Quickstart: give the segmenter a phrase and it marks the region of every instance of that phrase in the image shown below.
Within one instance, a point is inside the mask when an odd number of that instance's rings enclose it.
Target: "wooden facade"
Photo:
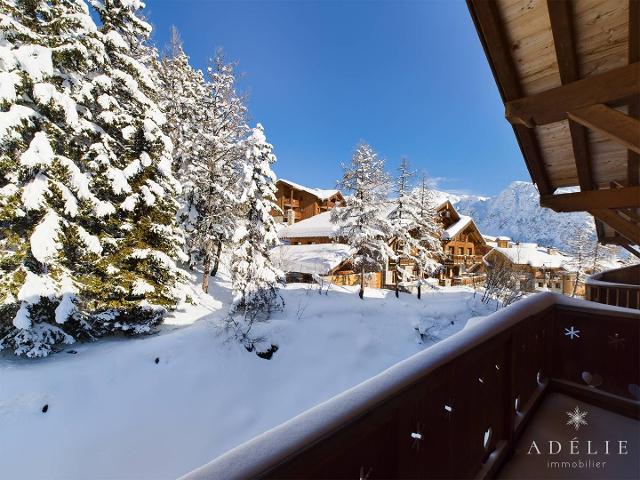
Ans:
[[[339,190],[324,190],[305,187],[289,181],[281,179],[276,182],[277,191],[276,194],[277,204],[281,211],[273,211],[271,214],[281,221],[290,224],[309,218],[329,210],[337,205],[341,205],[345,200]]]
[[[471,218],[461,216],[448,199],[437,207],[437,213],[442,223],[445,233],[443,238],[444,264],[445,269],[441,272],[440,279],[442,284],[466,284],[472,281],[472,276],[481,274],[482,266],[482,257],[491,250],[484,238]],[[452,231],[451,236],[445,234]]]
[[[524,263],[517,264],[511,260],[508,256],[504,255],[499,250],[493,249],[486,255],[485,259],[490,265],[496,256],[500,256],[502,260],[508,262],[512,267],[514,271],[519,273],[520,289],[524,292],[549,291],[565,295],[572,296],[576,279],[576,273],[567,270],[561,266],[555,267],[539,267]],[[575,295],[581,297],[585,296],[585,285],[584,281],[579,281],[576,287]]]

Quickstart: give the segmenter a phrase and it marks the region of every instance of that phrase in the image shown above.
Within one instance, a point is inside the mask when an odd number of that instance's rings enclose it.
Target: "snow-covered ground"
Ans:
[[[401,360],[462,329],[469,318],[492,313],[468,288],[453,288],[426,292],[421,300],[403,293],[397,300],[392,292],[367,289],[365,302],[360,300],[354,290],[333,286],[327,296],[302,284],[290,285],[282,291],[286,304],[285,311],[275,315],[268,328],[272,342],[280,347],[271,360],[262,359],[227,338],[219,327],[231,296],[225,285],[215,284],[212,297],[201,295],[199,306],[191,306],[171,316],[160,334],[136,339],[109,339],[90,344],[75,344],[60,353],[41,360],[18,359],[5,354],[0,357],[0,462],[3,478],[50,479],[118,478],[153,479],[174,478],[208,461],[227,450],[378,373]]]

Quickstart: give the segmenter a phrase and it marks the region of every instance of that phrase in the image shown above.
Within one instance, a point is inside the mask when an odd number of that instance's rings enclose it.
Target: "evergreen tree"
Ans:
[[[202,72],[194,69],[189,63],[189,59],[183,49],[177,30],[173,26],[169,54],[153,62],[153,70],[158,80],[158,102],[167,119],[164,125],[164,131],[174,145],[172,164],[182,188],[178,220],[185,233],[186,239],[185,249],[189,259],[189,266],[193,267],[202,256],[202,247],[199,235],[204,215],[202,205],[204,192],[198,188],[203,175],[208,178],[207,172],[210,161],[207,149],[209,121],[208,98],[212,90],[206,83]]]
[[[392,244],[395,254],[396,297],[399,292],[399,284],[404,284],[417,280],[419,299],[424,275],[432,275],[442,266],[438,263],[441,258],[442,249],[440,238],[442,231],[435,208],[431,192],[428,188],[426,176],[423,175],[419,188],[414,189],[412,183],[416,173],[411,171],[407,158],[402,158],[395,184],[395,190],[394,211],[389,215],[392,231]],[[402,265],[416,266],[415,272]]]
[[[180,275],[173,261],[180,252],[181,235],[174,222],[176,183],[170,172],[170,143],[158,128],[164,118],[150,98],[154,86],[145,67],[130,55],[149,33],[150,27],[134,14],[140,2],[94,1],[103,25],[98,30],[82,0],[40,0],[20,2],[0,1],[0,173],[0,318],[0,348],[13,348],[16,354],[46,356],[55,344],[118,330],[134,333],[147,331],[160,320],[165,307],[174,305],[178,297],[175,285]]]
[[[207,226],[203,244],[203,261],[205,273],[209,270],[212,263],[211,274],[216,276],[223,248],[232,246],[235,229],[244,220],[242,204],[244,192],[238,181],[246,170],[246,162],[251,163],[253,157],[246,157],[246,143],[247,135],[251,134],[250,145],[261,135],[256,130],[262,131],[261,125],[252,131],[247,124],[247,110],[244,97],[236,92],[236,74],[234,70],[234,64],[225,62],[222,52],[218,51],[208,71],[211,92],[208,101],[207,111],[209,116],[207,124],[208,134],[207,151],[209,155],[207,183],[201,186],[201,190],[207,189],[207,201],[204,206]],[[206,274],[203,279],[203,288],[206,292],[208,282]],[[205,177],[198,177],[201,182]]]
[[[202,72],[192,69],[174,28],[169,56],[165,56],[155,67],[161,83],[161,105],[168,118],[165,130],[176,147],[174,151],[174,168],[182,185],[181,207],[178,213],[178,219],[186,234],[186,246],[191,268],[201,262],[204,271],[202,289],[208,291],[208,273],[216,274],[223,245],[229,246],[238,220],[238,189],[237,178],[244,160],[243,144],[249,131],[246,121],[246,108],[243,98],[236,93],[234,65],[225,63],[221,52],[217,52],[212,65],[208,70],[208,82],[204,79]]]
[[[360,298],[364,299],[364,278],[367,271],[379,271],[383,269],[389,258],[395,255],[387,243],[392,228],[385,212],[389,211],[386,203],[391,184],[390,178],[384,169],[384,160],[379,157],[367,143],[359,143],[353,155],[350,165],[342,165],[343,175],[338,187],[351,194],[345,198],[345,206],[331,210],[331,221],[338,225],[335,236],[348,242],[355,250],[353,260],[354,268],[360,272]]]
[[[253,336],[251,331],[256,323],[267,321],[272,312],[281,309],[284,304],[278,292],[277,284],[284,275],[273,263],[270,258],[270,252],[279,242],[276,229],[276,223],[270,212],[277,207],[275,193],[275,175],[270,166],[277,160],[272,151],[272,146],[267,142],[262,125],[258,124],[246,142],[246,162],[244,166],[242,179],[243,191],[239,201],[242,219],[235,232],[233,240],[235,245],[231,256],[231,277],[234,296],[234,304],[228,320],[236,335],[250,352],[261,339]]]

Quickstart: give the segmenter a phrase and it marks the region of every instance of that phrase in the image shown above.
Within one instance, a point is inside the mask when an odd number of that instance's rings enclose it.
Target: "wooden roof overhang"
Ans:
[[[632,246],[640,244],[640,39],[640,0],[466,0],[505,106],[505,116],[512,126],[530,174],[541,195],[541,205],[559,212],[586,211],[594,217],[599,240],[604,243],[619,244],[640,257],[640,252]],[[581,187],[576,193],[554,193],[559,187]]]

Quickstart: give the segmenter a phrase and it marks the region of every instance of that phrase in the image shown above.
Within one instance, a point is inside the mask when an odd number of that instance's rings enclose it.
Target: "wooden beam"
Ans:
[[[573,19],[573,2],[569,0],[548,0],[547,5],[551,28],[560,76],[562,84],[569,84],[580,79],[579,65],[575,43]],[[594,189],[593,181],[591,155],[589,145],[587,128],[570,120],[569,127],[579,184],[582,191]]]
[[[640,228],[633,223],[627,221],[612,210],[600,209],[594,209],[589,211],[592,215],[611,227],[613,229],[619,234],[623,236],[635,244],[640,245]]]
[[[637,153],[640,153],[640,120],[631,117],[619,111],[602,104],[597,104],[575,110],[569,111],[568,115],[570,119],[578,123],[595,131]]]
[[[617,235],[616,235],[612,237],[604,237],[601,239],[599,239],[601,243],[606,244],[611,244],[621,246],[630,244],[630,241],[624,237]]]
[[[531,128],[537,125],[543,125],[560,121],[568,118],[567,112],[572,111],[595,104],[602,103],[620,105],[640,94],[640,61],[629,65],[598,74],[530,96],[507,102],[505,108],[505,116],[513,124],[520,124]]]
[[[620,246],[635,256],[639,258],[640,258],[640,251],[636,248],[632,247],[631,245],[625,244]]]
[[[629,7],[628,58],[629,64],[640,61],[640,2],[637,0],[629,0]],[[640,155],[630,149],[627,153],[627,183],[631,186],[640,185]],[[640,119],[640,101],[637,97],[634,101],[630,102],[628,109],[629,115],[633,118]]]
[[[506,34],[498,7],[495,1],[479,0],[467,0],[467,4],[488,61],[499,90],[503,103],[521,98],[523,94],[517,72],[511,52],[511,44]],[[554,190],[548,177],[537,137],[534,131],[514,124],[513,129],[527,167],[531,177],[541,194],[551,194]]]
[[[640,187],[626,187],[616,189],[594,190],[571,193],[541,196],[540,201],[541,205],[559,212],[587,211],[593,209],[604,209],[635,208],[640,207]]]

